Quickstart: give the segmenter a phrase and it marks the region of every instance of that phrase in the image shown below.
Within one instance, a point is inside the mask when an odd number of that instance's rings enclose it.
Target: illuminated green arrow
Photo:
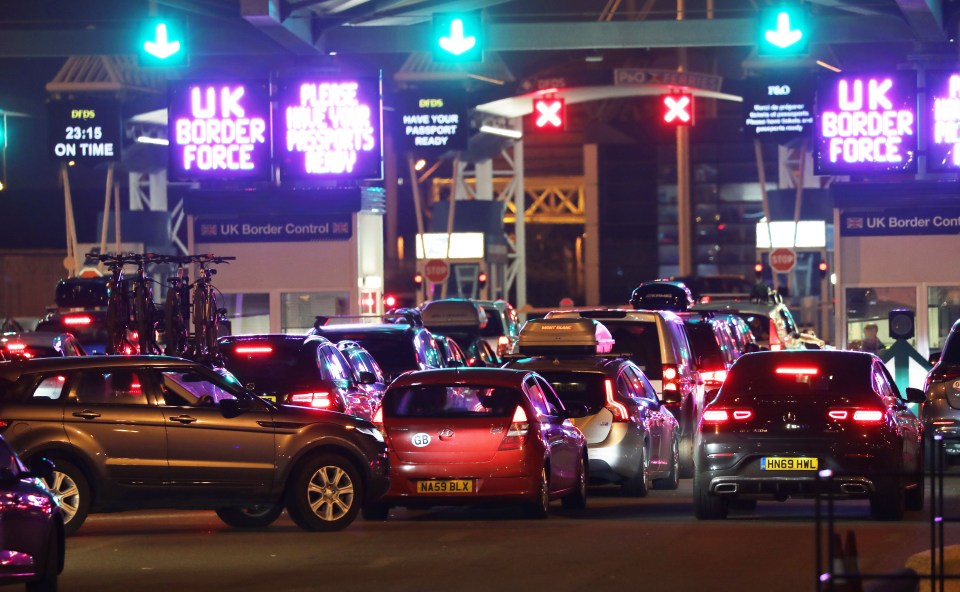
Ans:
[[[167,27],[163,22],[156,25],[155,34],[155,40],[149,40],[144,43],[144,48],[145,52],[161,60],[165,59],[175,54],[180,51],[181,45],[179,41],[169,41]]]
[[[462,19],[456,18],[451,21],[449,36],[444,36],[439,39],[439,44],[441,48],[450,53],[458,56],[470,50],[475,46],[477,41],[475,36],[464,36],[464,27]]]
[[[776,30],[769,30],[765,31],[765,37],[766,41],[775,46],[784,49],[800,41],[803,35],[802,31],[798,29],[791,30],[790,20],[790,16],[788,12],[783,11],[778,13],[777,18],[777,26]]]

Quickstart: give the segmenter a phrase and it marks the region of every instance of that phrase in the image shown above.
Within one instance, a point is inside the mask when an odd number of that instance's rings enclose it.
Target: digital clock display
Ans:
[[[122,138],[119,107],[117,103],[93,99],[77,99],[73,100],[53,102],[49,104],[50,144],[51,156],[57,161],[90,164],[118,161],[121,155]]]

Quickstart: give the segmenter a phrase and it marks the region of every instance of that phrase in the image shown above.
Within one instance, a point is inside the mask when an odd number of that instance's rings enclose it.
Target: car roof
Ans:
[[[0,336],[0,340],[14,341],[30,345],[52,345],[52,342],[57,339],[65,339],[74,338],[72,334],[64,332],[46,331],[38,332],[4,333]]]
[[[618,322],[645,321],[649,322],[654,321],[659,317],[669,320],[680,320],[675,312],[666,310],[629,309],[613,308],[581,308],[577,309],[550,311],[547,318],[591,318],[601,321],[605,324]]]
[[[861,363],[867,360],[880,360],[876,355],[866,352],[843,350],[810,350],[803,349],[797,350],[762,351],[745,354],[738,359],[738,365],[741,360],[766,361],[773,363],[814,363],[822,359],[835,359]]]
[[[388,389],[423,384],[480,384],[516,388],[520,388],[523,382],[531,372],[526,370],[519,370],[499,368],[454,368],[452,369],[439,369],[418,371],[405,373],[393,381]]]
[[[693,305],[690,310],[695,311],[705,311],[728,312],[735,313],[740,312],[752,314],[762,314],[769,315],[780,307],[785,306],[781,303],[760,303],[743,300],[725,300],[721,301],[711,301],[710,303]]]
[[[315,329],[315,334],[321,336],[342,334],[344,333],[393,335],[400,337],[404,336],[409,332],[420,329],[420,327],[400,323],[396,324],[388,323],[369,324],[358,323],[354,324],[347,324],[327,325],[321,326]]]
[[[605,372],[617,372],[621,367],[629,362],[627,358],[619,357],[577,356],[573,357],[559,356],[530,356],[521,358],[513,358],[507,364],[511,368],[535,371],[567,371],[576,372],[580,371]]]
[[[285,334],[246,334],[242,335],[234,335],[221,337],[218,341],[222,343],[231,344],[250,342],[267,342],[276,343],[280,342],[306,344],[311,341],[316,341],[322,343],[329,343],[330,340],[321,335]]]
[[[110,355],[112,356],[74,356],[47,358],[38,358],[5,362],[0,367],[0,374],[20,374],[30,372],[61,371],[79,369],[113,367],[131,367],[147,365],[156,366],[172,366],[195,367],[200,365],[195,362],[179,358],[164,356],[143,356],[139,355],[127,356]]]

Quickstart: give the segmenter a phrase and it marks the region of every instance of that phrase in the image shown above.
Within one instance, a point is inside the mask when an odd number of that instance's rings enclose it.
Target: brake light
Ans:
[[[628,409],[622,404],[616,401],[614,397],[613,382],[610,378],[605,380],[606,402],[606,407],[613,413],[613,422],[628,422],[630,414]]]
[[[504,335],[500,335],[498,339],[498,346],[505,346],[509,345],[510,341],[508,337]]]
[[[6,428],[7,428],[9,424],[10,423],[5,420],[0,419],[0,432],[1,432]]]
[[[8,343],[5,348],[12,353],[23,353],[26,349],[26,344],[20,343]]]
[[[775,373],[781,375],[816,375],[819,373],[819,369],[814,367],[777,367]]]
[[[725,369],[715,371],[701,372],[701,376],[707,386],[721,386],[727,377],[727,372]]]
[[[662,391],[675,391],[679,390],[679,373],[677,365],[671,364],[664,364],[662,368]]]
[[[733,418],[736,420],[742,420],[740,421],[751,419],[754,413],[750,410],[733,410]]]
[[[771,318],[769,321],[769,343],[771,351],[778,351],[782,349],[782,343],[780,339],[777,331],[777,327],[775,321]]]
[[[72,315],[70,316],[66,316],[62,318],[62,324],[66,326],[86,326],[92,324],[92,317],[85,315]]]
[[[234,350],[237,354],[268,354],[273,352],[273,347],[266,345],[260,345],[256,346],[236,346]]]
[[[727,422],[731,420],[740,421],[746,421],[753,418],[754,412],[750,409],[708,409],[704,411],[702,418],[703,423],[710,424],[719,424]]]
[[[839,420],[846,420],[850,413],[846,410],[831,410],[828,412],[828,416],[832,419]]]
[[[308,406],[321,409],[328,409],[334,406],[330,393],[326,392],[312,392],[310,393],[300,393],[290,395],[289,400],[292,404]]]
[[[857,422],[868,423],[873,423],[880,422],[883,418],[883,412],[876,410],[856,410],[853,415],[853,420]]]
[[[500,451],[522,449],[523,441],[529,430],[529,425],[526,413],[522,407],[518,406],[512,418],[510,426],[499,447]]]

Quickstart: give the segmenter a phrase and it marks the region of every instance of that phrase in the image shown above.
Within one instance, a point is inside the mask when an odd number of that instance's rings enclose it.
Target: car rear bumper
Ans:
[[[639,470],[643,443],[643,435],[627,424],[619,423],[613,426],[608,436],[601,442],[588,445],[589,473],[592,481],[617,482],[634,477]]]
[[[479,502],[524,501],[535,499],[539,490],[541,468],[528,463],[506,464],[496,462],[451,464],[402,464],[391,458],[392,467],[389,491],[382,501],[399,505],[445,505],[470,504]],[[469,480],[472,484],[472,491],[461,493],[417,493],[417,482],[437,480]]]
[[[877,491],[873,478],[850,475],[818,480],[815,476],[803,477],[798,476],[770,477],[717,476],[710,478],[708,489],[711,494],[780,498],[795,497],[815,497],[817,493],[854,498],[868,497]]]

